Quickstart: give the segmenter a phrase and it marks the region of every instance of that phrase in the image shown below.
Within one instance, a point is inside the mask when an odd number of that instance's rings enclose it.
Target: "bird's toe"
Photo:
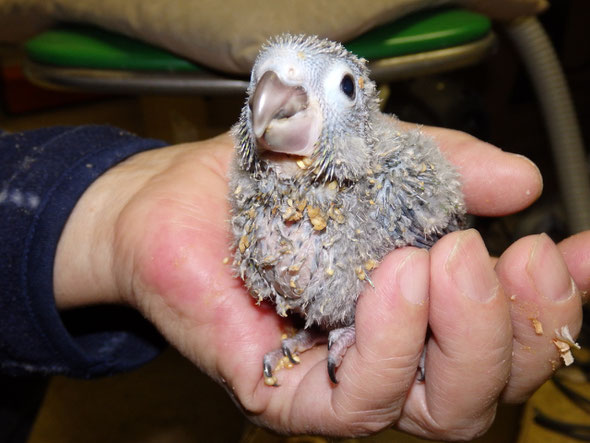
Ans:
[[[336,369],[339,367],[348,348],[354,344],[356,338],[354,325],[336,329],[330,331],[328,341],[329,345],[328,366],[328,373],[332,382],[336,384],[338,383],[335,373]]]

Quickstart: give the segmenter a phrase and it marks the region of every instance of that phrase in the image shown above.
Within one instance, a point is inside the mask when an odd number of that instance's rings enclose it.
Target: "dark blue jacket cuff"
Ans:
[[[79,127],[56,127],[14,134],[0,133],[0,313],[0,372],[16,375],[35,373],[62,374],[80,377],[90,377],[128,370],[148,361],[158,353],[163,344],[162,338],[135,312],[126,308],[110,306],[85,308],[59,314],[54,303],[53,284],[53,268],[56,249],[62,231],[69,215],[80,197],[95,179],[108,169],[135,153],[163,146],[161,141],[141,138],[116,128],[105,126],[83,126]]]

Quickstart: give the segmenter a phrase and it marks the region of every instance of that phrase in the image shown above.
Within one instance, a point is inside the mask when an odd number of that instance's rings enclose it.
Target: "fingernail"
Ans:
[[[531,278],[537,293],[549,300],[556,301],[564,300],[575,294],[575,285],[572,280],[566,265],[554,243],[546,234],[540,234],[537,238],[531,249],[526,268],[526,271]]]
[[[499,284],[491,265],[490,259],[484,244],[479,234],[475,230],[471,229],[459,234],[455,244],[445,263],[445,269],[461,293],[468,298],[480,302],[485,302],[493,298],[498,292]]]
[[[429,269],[428,265],[429,257],[428,252],[422,249],[417,249],[409,254],[398,266],[396,270],[396,276],[401,294],[406,300],[413,304],[418,305],[423,304],[428,297],[429,287]]]
[[[523,160],[530,164],[535,171],[538,177],[538,178],[541,183],[543,182],[543,178],[540,170],[538,166],[532,160],[525,156],[521,154],[517,153],[511,153],[513,156]]]
[[[536,193],[535,197],[538,197],[543,187],[543,178],[541,172],[536,164],[526,156],[516,153],[510,153],[514,156],[527,162],[532,168],[535,172],[538,183],[538,190]],[[533,192],[529,189],[526,189],[525,192],[528,196]]]

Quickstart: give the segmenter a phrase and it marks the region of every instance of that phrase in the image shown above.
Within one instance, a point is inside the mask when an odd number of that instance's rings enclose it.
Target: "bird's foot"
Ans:
[[[331,380],[334,384],[338,384],[335,374],[336,369],[339,367],[348,348],[355,343],[356,338],[354,325],[333,330],[329,332],[328,342],[328,347],[329,351],[328,360],[328,373]]]
[[[301,361],[298,354],[310,349],[316,345],[326,343],[326,334],[316,330],[305,329],[300,331],[293,336],[282,340],[281,348],[268,352],[263,359],[263,371],[265,384],[271,386],[278,386],[277,380],[272,372],[284,368],[289,368]]]

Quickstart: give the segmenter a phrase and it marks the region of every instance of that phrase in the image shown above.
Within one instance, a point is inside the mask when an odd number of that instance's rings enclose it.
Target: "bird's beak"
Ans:
[[[308,96],[302,86],[293,86],[283,83],[275,72],[267,71],[260,78],[249,102],[252,116],[252,125],[255,136],[261,146],[265,149],[277,152],[305,156],[312,155],[314,144],[318,137],[321,119],[315,106],[310,106]]]

